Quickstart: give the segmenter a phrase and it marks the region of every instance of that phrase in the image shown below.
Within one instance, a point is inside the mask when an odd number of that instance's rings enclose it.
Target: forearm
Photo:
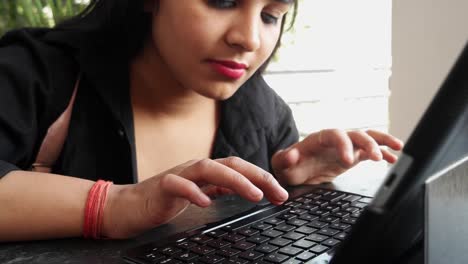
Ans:
[[[0,241],[29,240],[80,236],[82,232],[85,205],[88,193],[94,183],[93,181],[59,175],[22,171],[12,171],[0,180]]]

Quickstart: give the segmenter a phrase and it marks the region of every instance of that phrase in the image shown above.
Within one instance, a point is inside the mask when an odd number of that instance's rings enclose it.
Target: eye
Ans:
[[[237,0],[209,0],[208,2],[210,6],[217,8],[222,8],[220,9],[236,7],[237,5]]]
[[[273,15],[269,14],[265,12],[264,11],[261,15],[262,19],[264,23],[269,24],[276,25],[279,19],[279,18]]]

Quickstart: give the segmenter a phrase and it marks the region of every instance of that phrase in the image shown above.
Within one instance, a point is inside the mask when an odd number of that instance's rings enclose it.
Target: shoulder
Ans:
[[[68,49],[63,45],[47,40],[47,36],[51,33],[51,29],[39,28],[35,29],[31,28],[25,28],[7,32],[0,40],[0,66],[7,67],[12,71],[11,73],[20,72],[23,76],[34,77],[49,77],[50,81],[54,81],[59,82],[68,79],[68,74],[74,70],[74,62]]]

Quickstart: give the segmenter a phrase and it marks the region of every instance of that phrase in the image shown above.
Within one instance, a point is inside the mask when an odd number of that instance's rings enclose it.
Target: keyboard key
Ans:
[[[180,242],[175,245],[177,247],[184,249],[188,249],[197,245],[196,243],[188,241],[182,241],[184,242]]]
[[[265,242],[269,240],[270,240],[270,238],[259,235],[255,235],[247,239],[248,242],[257,243],[255,244],[260,244]]]
[[[207,235],[214,238],[218,238],[223,236],[227,234],[227,232],[223,230],[219,229],[215,230],[214,230],[207,233],[204,233]]]
[[[344,211],[346,211],[350,213],[354,213],[354,212],[359,210],[359,208],[350,206],[350,207],[345,208]]]
[[[278,225],[285,222],[284,220],[277,218],[271,218],[266,220],[263,222],[271,225]]]
[[[162,260],[157,263],[161,264],[181,264],[183,263],[173,258],[168,258],[163,260]]]
[[[300,233],[294,232],[290,232],[288,233],[282,237],[288,239],[295,241],[296,241],[304,237],[305,235]]]
[[[166,257],[166,256],[160,253],[154,252],[152,253],[150,253],[146,254],[139,258],[146,261],[155,262],[161,259],[167,258]]]
[[[189,261],[198,257],[199,256],[195,254],[190,252],[187,252],[180,254],[174,257],[176,258],[183,261]]]
[[[337,222],[330,225],[330,227],[334,229],[341,230],[345,230],[351,227],[351,225],[343,223]]]
[[[249,228],[244,228],[239,230],[238,229],[237,233],[242,235],[245,236],[251,236],[256,234],[260,232],[259,231],[255,229]]]
[[[249,260],[256,260],[264,256],[264,254],[256,251],[250,250],[251,251],[246,251],[241,253],[239,256],[241,258]]]
[[[300,240],[292,244],[293,246],[305,249],[307,249],[315,245],[316,245],[316,243],[308,240],[303,239],[301,240]]]
[[[326,245],[327,246],[332,247],[338,244],[339,242],[340,244],[340,241],[332,238],[328,239],[322,242],[322,245]]]
[[[273,227],[273,225],[266,224],[264,223],[258,223],[253,225],[252,224],[252,228],[262,231],[269,229]]]
[[[280,248],[269,244],[264,244],[259,246],[254,250],[262,253],[270,253],[277,250],[278,249]]]
[[[291,201],[287,202],[283,205],[294,208],[297,207],[301,206],[303,204],[296,202]]]
[[[316,210],[309,211],[311,212],[309,213],[320,217],[329,215],[330,213],[331,212],[321,209],[318,209]]]
[[[158,250],[158,252],[163,254],[171,256],[178,253],[179,252],[183,251],[182,250],[178,248],[171,246],[167,246],[169,247],[164,247]]]
[[[304,220],[309,221],[309,222],[314,220],[319,218],[317,217],[319,216],[309,214],[306,214],[302,215],[298,218]]]
[[[295,232],[302,233],[308,235],[312,233],[317,231],[318,229],[310,227],[304,226],[303,226],[299,227],[299,228],[295,230]]]
[[[329,203],[329,202],[318,199],[319,200],[313,200],[315,201],[311,202],[311,204],[316,205],[320,207],[323,207],[328,205]]]
[[[289,214],[294,214],[299,216],[300,215],[307,213],[308,210],[297,208],[295,208],[288,211]]]
[[[246,264],[249,262],[246,260],[238,258],[233,258],[235,259],[231,259],[225,260],[221,263],[226,264]]]
[[[268,243],[281,247],[283,247],[291,243],[292,243],[292,241],[288,239],[282,238],[276,238],[272,240]]]
[[[317,189],[313,191],[313,193],[321,195],[325,195],[330,193],[331,191],[323,189]]]
[[[318,234],[312,234],[308,236],[304,239],[310,240],[316,242],[321,242],[329,238],[329,237],[324,235]]]
[[[284,220],[290,220],[297,217],[295,214],[292,214],[286,213],[285,214],[281,214],[281,215],[277,217]]]
[[[226,248],[217,251],[216,254],[229,258],[234,256],[240,253],[241,253],[241,251],[234,249],[230,248]]]
[[[218,249],[231,245],[231,243],[227,241],[220,239],[216,239],[218,240],[213,240],[208,242],[206,245],[213,247],[217,249]]]
[[[308,251],[304,251],[306,252],[303,252],[297,256],[295,257],[298,259],[305,262],[306,261],[310,260],[311,259],[317,255],[313,253]]]
[[[215,251],[215,249],[210,247],[199,245],[200,246],[196,246],[190,249],[193,252],[200,255],[205,255]]]
[[[343,223],[351,224],[351,225],[355,224],[356,220],[356,218],[352,217],[346,217],[341,220]]]
[[[310,204],[305,204],[303,205],[302,205],[298,208],[303,209],[308,211],[318,208],[318,206]]]
[[[284,261],[286,262],[282,262],[282,264],[300,264],[303,262],[299,260],[294,258],[289,258],[291,259]]]
[[[373,199],[368,197],[364,197],[358,200],[358,201],[362,203],[370,204],[371,203]]]
[[[290,256],[294,256],[302,252],[303,250],[299,248],[290,246],[286,246],[288,247],[281,248],[278,252],[278,253]]]
[[[343,208],[344,208],[348,207],[350,203],[346,201],[341,200],[341,201],[332,202],[331,204],[335,206],[337,206]]]
[[[200,244],[204,244],[209,241],[213,240],[214,239],[210,237],[205,235],[198,235],[200,236],[196,236],[189,239],[192,241]]]
[[[309,250],[312,252],[316,254],[320,254],[320,253],[324,252],[329,249],[328,247],[321,245],[317,245],[313,247]]]
[[[303,225],[309,222],[307,222],[307,221],[299,219],[291,219],[293,220],[289,220],[287,223],[287,224],[292,225],[298,227]]]
[[[362,197],[360,196],[354,195],[350,195],[342,199],[345,201],[352,202],[359,200]]]
[[[272,253],[274,254],[269,254],[265,256],[264,260],[275,263],[280,263],[288,259],[289,258],[288,256],[276,253]]]
[[[343,232],[339,233],[333,237],[339,240],[344,240],[346,238],[347,234],[348,233]]]
[[[337,211],[339,212],[335,212],[331,215],[341,218],[346,217],[350,215],[350,213],[345,211]]]
[[[274,228],[277,230],[283,231],[284,232],[288,232],[295,229],[295,227],[291,225],[283,224],[280,225]]]
[[[341,209],[341,207],[339,206],[332,205],[328,205],[326,206],[325,206],[321,209],[328,211],[332,213]]]
[[[308,224],[307,225],[307,226],[317,228],[322,228],[328,225],[327,223],[321,222],[317,220],[316,220],[314,221],[313,221]]]
[[[224,259],[225,259],[224,257],[217,255],[206,255],[199,259],[199,260],[205,263],[210,264],[214,264],[220,262]]]
[[[267,230],[261,233],[261,235],[268,237],[273,238],[283,235],[284,233],[280,231],[271,229],[272,230]]]
[[[351,203],[351,206],[356,207],[361,209],[365,208],[368,204],[360,202],[355,202]]]
[[[234,243],[241,240],[245,238],[244,236],[236,234],[231,234],[233,233],[229,234],[223,237],[224,240],[229,241]]]
[[[256,244],[244,241],[240,241],[236,243],[231,247],[245,251],[252,248],[256,246]]]
[[[334,202],[335,201],[340,200],[345,197],[345,195],[344,193],[333,191],[335,192],[330,192],[322,196],[320,199],[325,200],[330,202]]]
[[[326,228],[328,227],[324,228],[318,231],[317,233],[320,234],[328,236],[333,236],[340,232],[340,231],[330,228]]]
[[[355,218],[359,218],[362,211],[355,211],[355,212],[350,215],[350,216]]]
[[[332,223],[338,221],[339,219],[338,217],[330,216],[323,216],[325,217],[321,217],[319,220],[322,222]]]

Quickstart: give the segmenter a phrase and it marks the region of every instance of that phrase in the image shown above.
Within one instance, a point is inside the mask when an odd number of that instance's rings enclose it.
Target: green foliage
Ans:
[[[0,0],[0,36],[4,34],[7,31],[11,29],[23,27],[51,27],[64,19],[77,14],[84,9],[89,2],[89,0]]]

